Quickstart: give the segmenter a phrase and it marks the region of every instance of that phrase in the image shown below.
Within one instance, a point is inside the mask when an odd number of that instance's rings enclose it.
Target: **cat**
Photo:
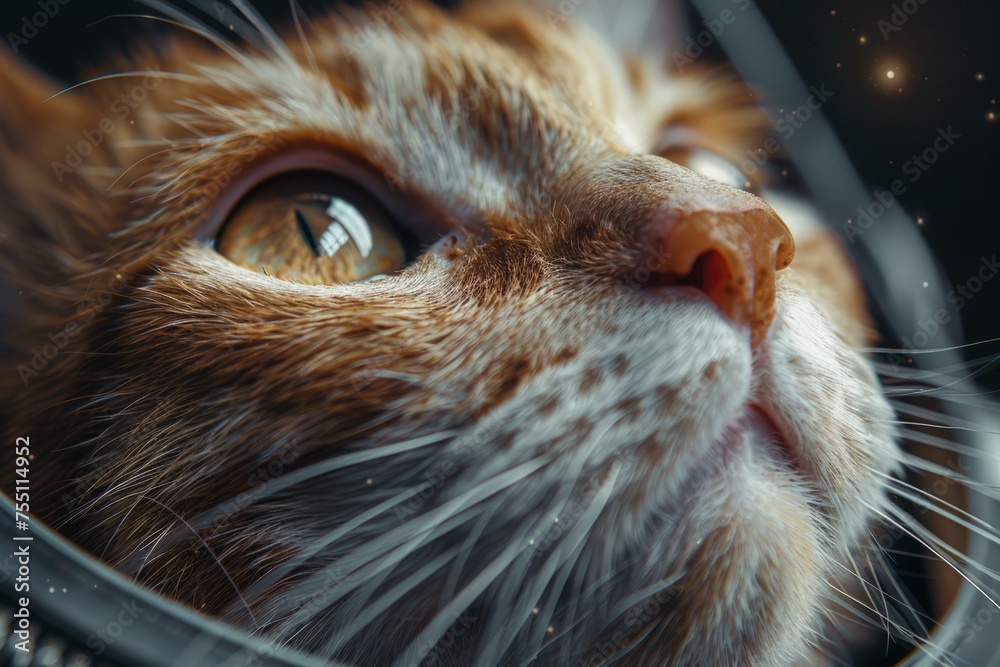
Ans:
[[[748,181],[733,164],[765,136],[766,122],[749,90],[722,70],[696,66],[672,71],[655,22],[677,8],[608,31],[575,15],[578,4],[469,3],[449,12],[417,0],[396,0],[302,17],[277,34],[245,2],[224,10],[223,23],[245,41],[239,46],[172,4],[147,2],[190,35],[113,60],[83,86],[63,91],[6,52],[0,65],[0,190],[4,279],[13,286],[2,381],[6,440],[29,433],[36,449],[33,511],[119,571],[181,603],[286,645],[351,665],[817,665],[838,635],[834,616],[862,574],[856,563],[878,557],[871,526],[895,513],[885,489],[904,464],[893,413],[865,351],[876,339],[860,282],[843,247],[810,211]]]

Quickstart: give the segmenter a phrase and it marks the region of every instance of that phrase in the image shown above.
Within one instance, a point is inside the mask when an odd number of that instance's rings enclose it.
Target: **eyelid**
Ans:
[[[427,202],[401,190],[389,192],[384,180],[370,163],[352,156],[340,154],[333,148],[302,147],[288,149],[254,162],[250,168],[238,174],[199,215],[205,217],[194,230],[194,239],[206,243],[211,243],[240,202],[257,187],[275,177],[296,172],[320,172],[355,183],[383,206],[387,212],[397,220],[406,221],[404,226],[425,229],[428,235],[443,234],[450,228],[449,219]]]
[[[739,161],[743,156],[736,151],[732,145],[725,145],[719,141],[713,141],[711,137],[688,125],[676,125],[663,128],[657,138],[652,154],[661,155],[672,149],[703,150],[714,154],[731,163],[739,169]],[[752,174],[744,174],[748,180],[757,184]]]
[[[652,153],[658,155],[673,147],[679,147],[702,146],[711,150],[707,145],[701,132],[688,125],[668,125],[661,130],[658,135]]]

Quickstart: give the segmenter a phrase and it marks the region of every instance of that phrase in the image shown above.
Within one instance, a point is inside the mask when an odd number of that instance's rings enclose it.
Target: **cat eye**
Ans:
[[[737,165],[715,151],[697,146],[674,145],[660,151],[659,155],[679,165],[687,168],[699,174],[738,189],[743,189],[754,192],[756,184],[752,178],[745,175]]]
[[[318,172],[287,174],[267,181],[248,193],[232,211],[215,238],[214,246],[219,253],[236,264],[287,281],[311,284],[326,284],[367,280],[398,271],[416,258],[417,237],[394,222],[391,215],[366,191],[353,181]]]

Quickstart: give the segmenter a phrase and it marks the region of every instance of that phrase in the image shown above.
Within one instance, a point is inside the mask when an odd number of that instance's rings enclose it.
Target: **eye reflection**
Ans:
[[[215,246],[218,252],[239,265],[288,281],[315,284],[357,281],[400,270],[412,257],[412,235],[394,225],[385,211],[363,190],[351,182],[322,174],[293,174],[266,183],[249,194],[234,210],[216,238]]]

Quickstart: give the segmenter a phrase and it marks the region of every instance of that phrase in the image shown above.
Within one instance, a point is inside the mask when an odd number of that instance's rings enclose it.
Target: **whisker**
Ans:
[[[871,470],[876,474],[884,478],[896,486],[887,487],[894,493],[957,524],[962,526],[992,542],[1000,545],[1000,537],[995,528],[981,519],[932,494],[907,483],[876,471]],[[954,511],[950,512],[925,498],[931,498]],[[918,493],[910,493],[911,489]],[[974,520],[970,523],[966,518]]]
[[[956,416],[935,411],[916,404],[906,403],[896,406],[898,412],[925,420],[935,420],[946,421],[951,425],[961,425],[977,432],[982,432],[981,428],[981,424]]]
[[[516,541],[512,541],[500,555],[487,564],[476,577],[460,591],[437,614],[409,645],[407,649],[393,665],[393,667],[402,667],[408,664],[421,662],[460,616],[462,611],[467,608],[484,593],[488,586],[501,576],[520,554],[523,547]]]
[[[172,146],[170,147],[145,156],[137,160],[125,170],[121,172],[117,178],[112,183],[107,186],[106,191],[110,191],[117,183],[133,169],[145,161],[170,152],[176,148],[176,146]],[[137,181],[133,181],[126,189],[127,190],[135,186]]]
[[[521,611],[525,622],[532,618],[532,609],[537,603],[556,572],[566,564],[576,560],[590,531],[610,499],[621,467],[617,462],[601,484],[587,508],[558,545],[533,574],[531,587],[526,587],[509,608],[516,614]],[[516,639],[520,627],[504,619],[493,617],[490,622],[492,629],[488,627],[484,633],[487,639],[480,651],[484,655],[503,655]],[[531,644],[539,645],[546,635],[548,623],[538,623]],[[557,586],[553,588],[553,595],[562,587]],[[564,574],[563,580],[570,575],[568,569]],[[508,573],[507,577],[512,577],[517,573]],[[505,590],[517,590],[511,587]]]
[[[892,371],[893,375],[879,364],[875,364],[876,369],[883,377],[898,378],[904,378],[910,381],[920,381],[932,386],[922,388],[910,389],[908,395],[913,396],[926,395],[939,396],[939,393],[956,386],[966,384],[978,374],[984,372],[985,367],[980,368],[967,375],[958,377],[948,374],[929,373],[910,368],[910,373],[901,373],[896,370]],[[937,379],[939,375],[948,380],[947,382]],[[963,370],[968,367],[964,365]]]
[[[1000,453],[989,452],[978,448],[956,442],[918,430],[906,428],[901,430],[901,434],[907,442],[918,443],[958,454],[964,457],[969,457],[987,460],[1000,461]]]
[[[102,81],[121,78],[136,77],[149,77],[149,76],[195,84],[203,84],[205,80],[201,77],[188,74],[155,70],[150,71],[146,70],[132,71],[121,72],[97,76],[70,86],[54,94],[42,101],[43,104],[66,93],[86,85]]]
[[[888,420],[887,423],[903,426],[913,426],[938,429],[969,432],[981,434],[1000,435],[1000,432],[983,430],[979,428],[963,426],[935,424],[923,422],[916,422],[896,420]]]
[[[869,596],[870,605],[863,600],[832,583],[828,582],[830,586],[842,599],[835,597],[829,598],[843,606],[844,610],[850,613],[853,620],[857,621],[866,626],[885,631],[891,637],[894,632],[905,640],[913,642],[924,638],[920,635],[891,618],[888,614],[889,604],[885,607],[887,611],[883,612],[874,604],[874,600]],[[863,578],[859,578],[866,590],[872,584]],[[877,623],[869,616],[862,612],[867,609],[879,622]],[[845,567],[845,572],[852,576],[858,576]],[[907,604],[893,598],[896,603]],[[845,600],[850,602],[850,605],[846,604]]]
[[[289,48],[261,15],[245,0],[230,0],[233,4],[254,27],[269,45],[273,53],[277,56],[294,72],[299,71],[298,64]]]
[[[263,498],[288,489],[293,486],[326,474],[352,466],[385,458],[413,450],[451,438],[459,434],[460,430],[446,430],[389,445],[383,445],[346,454],[292,471],[272,480],[268,484],[254,489],[244,495],[247,506]],[[225,502],[203,513],[193,521],[194,525],[201,527],[227,518],[229,514],[219,515],[219,510],[225,507]]]
[[[955,472],[945,467],[915,456],[905,454],[901,457],[903,463],[908,467],[927,472],[955,481],[985,496],[996,499],[1000,499],[1000,489],[992,485],[974,480],[960,473]]]
[[[500,504],[498,503],[490,507],[477,521],[469,532],[462,544],[458,556],[452,566],[439,595],[440,604],[445,604],[454,594],[458,586],[461,575],[472,554],[474,546],[485,532],[497,511],[501,509]]]
[[[871,582],[869,582],[861,575],[860,568],[852,555],[848,554],[858,580],[862,582],[863,589],[871,604],[871,608],[875,609],[877,605],[869,589],[870,587],[874,587],[879,594],[882,604],[882,609],[888,609],[889,606],[886,593],[884,589],[880,584],[869,554],[865,552],[865,558],[872,576]],[[884,618],[887,624],[889,620],[887,613]]]
[[[187,521],[168,506],[152,497],[145,496],[143,499],[151,502],[166,510],[185,526],[198,541],[207,551],[224,575],[239,599],[243,604],[248,615],[256,630],[259,631],[260,627],[249,605],[244,598],[242,593],[220,560],[205,540],[201,536]],[[152,550],[148,553],[152,554]]]
[[[1000,337],[996,338],[988,339],[948,347],[927,349],[885,348],[859,348],[859,351],[865,354],[890,354],[909,355],[932,354],[957,350],[975,347],[996,342],[1000,342]]]
[[[207,0],[186,0],[188,4],[197,8],[207,15],[215,17],[218,22],[226,26],[246,42],[252,45],[262,54],[266,55],[271,53],[266,42],[262,40],[262,35],[249,23],[242,18],[236,8],[228,6],[220,2]]]
[[[859,580],[867,593],[869,587],[875,588],[879,592],[882,603],[881,610],[868,593],[868,597],[872,603],[870,607],[863,605],[875,614],[884,624],[882,628],[889,632],[895,631],[908,641],[925,640],[930,636],[924,621],[935,622],[930,616],[915,609],[909,600],[897,577],[893,576],[893,569],[882,561],[880,570],[886,573],[897,594],[893,595],[887,592],[881,584],[875,565],[871,561],[871,551],[865,551],[865,557],[873,579],[869,581],[859,574],[855,574],[838,562],[839,566]],[[889,614],[895,610],[899,620],[894,620]],[[877,558],[883,560],[882,555],[878,552],[874,552]],[[907,619],[911,620],[916,629],[912,629]]]
[[[310,68],[318,75],[320,71],[314,52],[310,43],[306,36],[303,28],[302,19],[309,21],[297,0],[289,0],[289,4],[297,34],[306,56]]]
[[[475,507],[479,502],[518,482],[551,461],[550,455],[530,460],[500,475],[487,480],[460,495],[437,506],[420,516],[421,527],[414,526],[416,519],[396,527],[361,545],[339,558],[335,564],[320,569],[296,586],[297,590],[308,590],[327,575],[330,567],[357,569],[348,565],[352,559],[370,564],[383,557],[377,565],[379,569],[391,563],[387,553],[396,553],[409,544],[411,551],[423,543],[428,534],[446,524],[448,520],[463,517],[465,513],[481,512]],[[307,557],[298,556],[257,582],[248,594],[252,600],[256,591],[264,591],[291,571],[291,565],[299,566],[320,552],[320,550],[346,533],[340,527],[328,533],[302,554]],[[340,598],[336,596],[328,601],[328,606]],[[414,489],[408,489],[405,496],[412,495]],[[400,538],[404,538],[403,547],[399,547]]]
[[[964,379],[969,379],[982,369],[996,362],[999,355],[985,355],[969,360],[964,360],[947,365],[934,368],[914,367],[882,362],[873,362],[880,373],[889,377],[906,377],[910,379],[919,380],[934,384],[944,384],[939,378],[943,378],[949,381],[953,381],[958,373],[964,372],[971,368],[981,367],[972,374],[964,376]]]
[[[251,61],[248,57],[236,49],[219,34],[212,31],[189,15],[165,3],[154,0],[136,0],[154,9],[156,9],[174,18],[145,14],[131,14],[127,13],[110,15],[88,25],[90,27],[114,18],[128,18],[141,19],[164,23],[187,31],[204,39],[229,55],[240,64],[249,68]]]
[[[948,565],[960,576],[995,606],[1000,607],[970,575],[949,558],[933,547],[928,542],[934,542],[941,550],[950,554],[957,562],[969,565],[994,578],[999,578],[997,573],[968,558],[965,554],[944,542],[930,531],[903,511],[890,505],[888,511],[895,515],[895,520],[888,514],[862,501],[868,508],[896,527],[905,532]]]
[[[353,550],[330,565],[324,567],[300,582],[274,606],[276,610],[286,612],[295,609],[294,614],[282,625],[287,629],[302,630],[308,621],[321,612],[331,608],[347,596],[352,595],[352,601],[362,596],[370,597],[377,588],[396,567],[421,547],[447,534],[483,511],[481,506],[465,507],[456,514],[445,517],[436,523],[416,529],[408,525],[399,526],[388,534]],[[321,593],[322,606],[307,605],[303,610],[298,600],[304,596],[309,597],[324,580],[346,571],[339,579],[336,590]]]
[[[365,600],[354,600],[355,604],[360,607],[360,612],[352,616],[350,622],[340,626],[323,648],[321,655],[336,655],[350,640],[407,594],[426,581],[436,572],[440,570],[458,554],[460,547],[452,547],[436,557],[394,586],[372,603]]]

